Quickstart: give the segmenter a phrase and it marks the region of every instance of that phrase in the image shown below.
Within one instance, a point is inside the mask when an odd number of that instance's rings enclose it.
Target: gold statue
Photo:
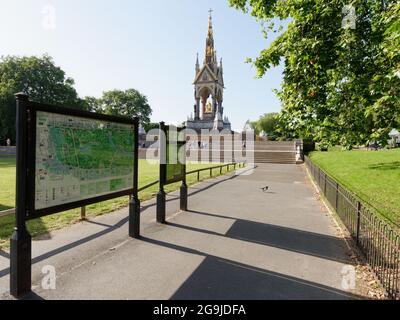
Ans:
[[[205,108],[205,112],[208,113],[212,113],[212,105],[211,101],[208,101]]]

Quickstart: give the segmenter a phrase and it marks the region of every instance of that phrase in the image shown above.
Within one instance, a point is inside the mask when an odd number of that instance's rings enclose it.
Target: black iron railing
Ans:
[[[230,164],[226,164],[215,166],[204,168],[194,170],[187,172],[186,171],[186,176],[193,174],[197,174],[197,181],[200,181],[200,173],[202,172],[209,171],[211,179],[213,176],[213,171],[217,169],[220,169],[219,173],[221,176],[223,172],[223,168],[227,167],[226,168],[228,173],[230,171],[230,167],[232,167],[236,171],[236,167],[243,168],[245,165],[245,163],[228,163]],[[153,182],[138,189],[138,192],[141,192],[159,183],[159,180]]]
[[[305,157],[305,162],[314,180],[329,203],[336,212],[361,250],[369,264],[392,299],[400,299],[399,268],[400,270],[400,235],[378,216],[376,212],[355,195],[342,186],[307,157]]]
[[[242,168],[245,166],[245,163],[228,163],[230,164],[225,164],[221,165],[198,169],[191,171],[187,172],[186,175],[195,174],[197,173],[197,181],[200,181],[200,173],[205,171],[209,171],[210,173],[210,178],[213,177],[213,171],[217,169],[221,170],[220,171],[220,175],[222,175],[223,170],[226,166],[228,172],[230,171],[230,167],[232,167],[235,171],[237,167]],[[155,181],[150,183],[138,189],[138,192],[141,192],[149,188],[158,184],[160,182],[157,180]],[[7,210],[3,211],[0,211],[0,217],[7,216],[15,214],[15,208]],[[86,207],[82,207],[81,210],[81,218],[82,220],[86,219]]]

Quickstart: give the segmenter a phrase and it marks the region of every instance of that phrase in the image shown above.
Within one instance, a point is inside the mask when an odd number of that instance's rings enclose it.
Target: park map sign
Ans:
[[[176,143],[167,143],[166,166],[166,183],[172,183],[183,180],[185,174],[185,162],[181,163],[181,159],[185,159],[185,144],[180,142]]]
[[[26,225],[26,221],[77,208],[122,196],[130,195],[129,208],[129,237],[139,238],[140,234],[140,202],[138,198],[138,137],[139,119],[106,115],[34,102],[24,93],[17,93],[16,98],[17,154],[15,227],[10,242],[10,294],[18,298],[31,291],[32,240]]]
[[[135,130],[134,125],[123,124],[59,114],[44,112],[37,112],[36,121],[35,206],[36,210],[52,207],[121,191],[131,190],[133,186],[133,164]]]
[[[177,128],[173,126],[168,126],[165,128],[166,142],[166,156],[165,179],[164,184],[169,184],[180,181],[184,180],[186,173],[186,160],[186,150],[185,145],[186,141],[178,134],[185,128]],[[173,132],[171,135],[171,131]]]
[[[178,128],[174,126],[165,126],[164,122],[160,122],[160,127],[160,168],[159,191],[157,195],[157,205],[156,214],[157,222],[162,223],[166,223],[166,194],[163,186],[181,181],[182,183],[180,190],[180,210],[187,211],[187,195],[186,172],[186,127]]]

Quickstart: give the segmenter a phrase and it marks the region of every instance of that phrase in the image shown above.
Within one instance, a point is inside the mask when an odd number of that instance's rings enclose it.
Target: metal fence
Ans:
[[[221,165],[213,166],[205,168],[198,169],[191,171],[187,172],[186,175],[197,174],[197,181],[200,181],[200,173],[202,172],[209,171],[210,177],[211,179],[213,176],[213,171],[217,169],[219,169],[219,173],[221,176],[223,172],[223,168],[225,168],[229,172],[231,166],[235,171],[237,167],[242,168],[245,166],[245,163],[228,163]],[[15,214],[15,208],[11,209],[9,209],[4,211],[0,211],[0,217],[9,216]],[[153,186],[158,184],[160,182],[157,180],[144,186],[138,189],[138,192],[141,192]],[[81,218],[82,220],[86,219],[86,207],[82,207],[81,210]]]
[[[186,176],[193,174],[197,174],[197,181],[200,181],[200,173],[202,172],[209,171],[210,178],[214,177],[213,176],[213,171],[217,169],[219,169],[219,173],[221,176],[223,172],[223,168],[227,167],[226,168],[227,172],[229,172],[231,166],[236,171],[236,167],[243,168],[245,165],[245,163],[229,163],[227,164],[226,164],[215,166],[204,168],[194,170],[187,172],[186,171]],[[138,189],[138,192],[141,192],[159,183],[159,179]]]
[[[364,255],[367,261],[392,299],[400,299],[399,269],[400,265],[399,261],[400,255],[400,235],[396,232],[376,214],[372,208],[365,204],[355,195],[342,186],[319,167],[312,162],[308,157],[305,157],[305,163],[318,186],[331,206],[335,209],[337,213]]]

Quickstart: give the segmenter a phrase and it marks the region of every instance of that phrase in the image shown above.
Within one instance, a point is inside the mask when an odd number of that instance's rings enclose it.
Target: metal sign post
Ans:
[[[138,196],[138,168],[139,156],[138,151],[139,147],[138,143],[139,137],[139,121],[137,117],[134,121],[135,121],[135,137],[134,160],[134,170],[133,189],[133,193],[130,200],[129,207],[129,236],[136,239],[140,238],[140,202]]]
[[[180,188],[180,208],[183,212],[188,210],[188,188],[186,178],[186,155],[187,157],[186,148],[186,142],[187,144],[186,134],[182,137],[183,141],[179,141],[179,137],[178,139],[179,143],[178,144],[179,148],[184,148],[182,152],[183,152],[183,159],[180,159],[183,161],[182,166],[183,166],[182,171],[183,171],[182,176],[182,184]],[[186,127],[184,127],[180,129],[180,131],[185,133],[186,131]],[[179,155],[179,149],[178,151],[178,155]],[[178,156],[178,161],[179,161],[179,157]]]
[[[165,123],[161,121],[159,128],[159,156],[160,162],[159,177],[159,191],[157,195],[157,199],[156,218],[158,223],[164,224],[166,220],[165,221],[166,213],[166,194],[164,188],[166,177],[166,141],[167,137],[166,136]]]
[[[28,128],[31,124],[31,115],[28,110],[28,96],[22,93],[16,94],[17,104],[16,109],[17,146],[16,165],[18,169],[16,175],[16,223],[10,243],[10,293],[15,297],[20,297],[30,292],[31,288],[31,237],[26,227],[26,220],[28,204],[28,199],[27,192],[29,171],[27,167],[28,151],[28,136],[27,134]]]
[[[185,151],[185,158],[184,160],[185,162],[183,166],[184,173],[182,181],[182,184],[180,188],[180,210],[185,211],[187,211],[188,207],[188,188],[186,180],[186,149]]]

